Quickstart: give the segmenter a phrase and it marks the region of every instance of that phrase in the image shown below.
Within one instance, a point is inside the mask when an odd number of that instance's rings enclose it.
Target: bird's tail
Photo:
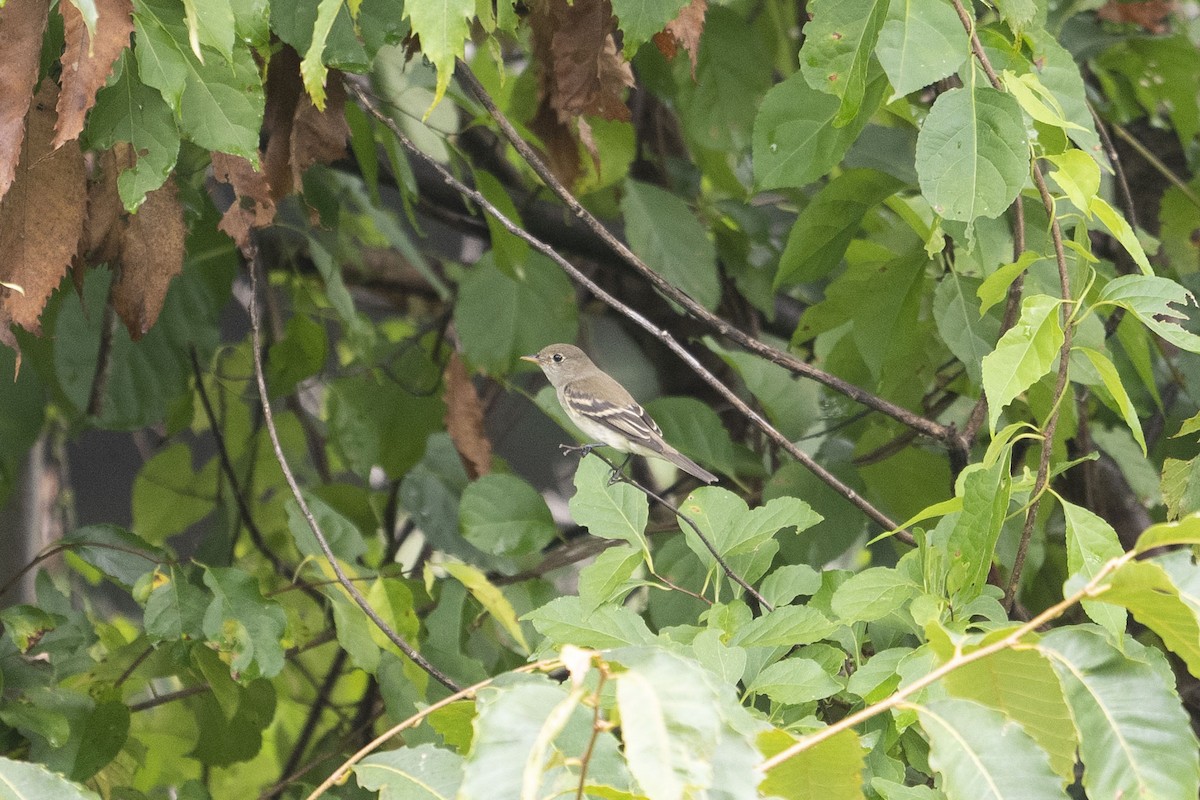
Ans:
[[[718,477],[708,471],[673,448],[667,448],[660,456],[694,477],[707,484],[718,482]]]

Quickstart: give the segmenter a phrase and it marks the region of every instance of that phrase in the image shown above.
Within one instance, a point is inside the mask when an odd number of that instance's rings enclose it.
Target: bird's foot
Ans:
[[[583,445],[573,446],[565,444],[560,444],[559,447],[564,455],[568,455],[576,453],[580,454],[580,458],[586,457],[596,448],[604,446],[603,443],[588,443]]]
[[[633,455],[629,454],[620,465],[613,468],[610,474],[607,486],[611,486],[615,483],[627,480],[627,479],[623,472],[624,469],[631,459]]]

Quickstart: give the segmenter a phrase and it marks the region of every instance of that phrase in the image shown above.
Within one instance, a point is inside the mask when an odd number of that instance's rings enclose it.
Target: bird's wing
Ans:
[[[618,385],[623,402],[617,404],[596,398],[596,393],[581,382],[576,382],[565,386],[563,392],[575,407],[589,418],[627,438],[631,443],[657,453],[663,453],[666,447],[660,428],[649,415],[623,388]]]

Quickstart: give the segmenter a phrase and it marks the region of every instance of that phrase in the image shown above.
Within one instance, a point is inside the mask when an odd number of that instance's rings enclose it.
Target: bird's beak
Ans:
[[[522,360],[537,364],[539,363],[537,357],[534,355],[526,355],[518,357]]]

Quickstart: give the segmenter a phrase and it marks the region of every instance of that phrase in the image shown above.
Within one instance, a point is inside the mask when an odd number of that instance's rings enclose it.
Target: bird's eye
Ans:
[[[552,359],[555,363],[559,363],[563,361],[563,355],[559,353],[552,354]]]

